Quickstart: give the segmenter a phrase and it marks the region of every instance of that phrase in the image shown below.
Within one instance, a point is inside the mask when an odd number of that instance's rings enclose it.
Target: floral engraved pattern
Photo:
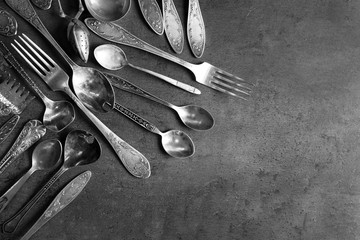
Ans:
[[[163,18],[162,17],[161,11],[156,1],[157,0],[138,0],[142,14],[149,25],[158,35],[162,35],[164,30]]]
[[[39,8],[43,10],[46,10],[50,8],[51,6],[52,0],[32,0],[33,4],[37,6]]]
[[[0,34],[4,35],[5,36],[13,36],[17,34],[17,29],[18,25],[16,19],[6,11],[4,9],[0,8]]]
[[[198,0],[190,0],[189,3],[188,19],[187,28],[188,34],[187,32],[188,38],[188,40],[192,51],[195,57],[201,57],[204,51],[205,45],[205,28]]]
[[[175,52],[179,54],[182,52],[184,44],[184,35],[182,25],[178,13],[172,0],[164,0],[162,1],[163,5],[163,12],[165,27],[165,32],[171,46]]]
[[[18,122],[20,118],[20,116],[19,115],[15,115],[12,117],[4,124],[2,126],[0,129],[0,143],[1,143],[6,139]]]

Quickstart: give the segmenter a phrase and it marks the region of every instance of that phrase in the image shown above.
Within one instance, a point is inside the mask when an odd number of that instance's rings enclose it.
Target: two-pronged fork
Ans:
[[[100,21],[93,18],[89,18],[84,21],[90,30],[91,30],[99,36],[107,40],[137,48],[154,54],[174,62],[192,71],[195,76],[197,82],[217,90],[246,100],[250,95],[254,84],[247,82],[241,78],[227,72],[206,62],[199,64],[192,64],[157,48],[138,38],[120,26],[116,24],[109,22]]]

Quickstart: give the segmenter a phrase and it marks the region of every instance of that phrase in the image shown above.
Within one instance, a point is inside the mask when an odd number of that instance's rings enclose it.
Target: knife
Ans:
[[[14,115],[14,116],[10,118],[7,122],[2,125],[0,129],[0,144],[8,137],[13,130],[17,124],[20,118],[20,116],[18,115]]]
[[[162,35],[164,31],[164,25],[161,10],[156,0],[138,0],[141,12],[145,19],[148,24],[155,33],[159,35]]]
[[[206,40],[205,28],[204,23],[199,4],[199,0],[189,0],[188,16],[187,23],[187,35],[191,50],[195,57],[200,58],[203,54],[205,47],[205,38]]]
[[[180,18],[177,11],[174,3],[173,0],[162,0],[163,14],[164,21],[165,33],[171,46],[176,53],[179,54],[183,51],[184,41],[184,33]]]
[[[45,224],[53,217],[63,209],[75,199],[85,187],[89,181],[92,175],[91,171],[87,171],[80,174],[64,187],[61,191],[55,198],[45,211],[34,224],[25,234],[20,240],[26,240],[28,239]]]

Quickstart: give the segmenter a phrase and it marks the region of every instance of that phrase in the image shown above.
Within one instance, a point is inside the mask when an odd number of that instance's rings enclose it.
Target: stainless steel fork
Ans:
[[[127,170],[134,176],[140,178],[148,178],[151,173],[150,165],[147,159],[138,151],[114,133],[93,114],[86,108],[70,89],[68,82],[69,77],[61,67],[54,61],[29,38],[25,34],[21,34],[25,37],[19,36],[19,39],[24,43],[22,44],[15,40],[15,44],[10,44],[31,67],[47,84],[53,91],[59,90],[65,92],[94,124],[108,141]]]

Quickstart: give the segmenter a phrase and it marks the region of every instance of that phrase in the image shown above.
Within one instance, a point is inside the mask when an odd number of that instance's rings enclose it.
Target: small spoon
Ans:
[[[85,0],[85,4],[90,14],[95,18],[99,20],[106,21],[116,21],[120,19],[125,16],[128,12],[131,6],[131,0]]]
[[[173,85],[191,93],[197,94],[201,94],[200,90],[187,84],[178,81],[169,77],[163,75],[141,67],[136,66],[128,62],[127,58],[123,50],[119,47],[112,44],[104,44],[95,48],[94,53],[95,58],[100,65],[105,68],[109,70],[118,70],[122,68],[127,65],[138,70],[142,71],[157,77]]]
[[[28,179],[35,171],[40,170],[49,170],[58,166],[61,162],[62,146],[60,142],[56,139],[49,139],[51,140],[46,140],[38,144],[35,148],[32,154],[32,166],[19,180],[0,197],[0,213],[5,209],[8,204]]]
[[[45,193],[61,175],[71,168],[82,165],[86,165],[94,162],[98,160],[101,154],[101,148],[99,143],[97,139],[91,134],[87,132],[80,130],[74,130],[68,134],[65,141],[64,152],[64,160],[63,164],[57,172],[53,176],[33,198],[21,209],[18,212],[5,222],[4,222],[2,226],[3,232],[7,233],[11,233],[15,231],[17,227],[26,214],[39,200]]]
[[[130,110],[124,107],[118,103],[115,103],[114,108],[116,110],[146,129],[151,132],[157,134],[161,136],[161,142],[164,149],[170,156],[177,158],[183,158],[192,156],[195,152],[195,147],[193,142],[191,138],[185,133],[179,130],[171,130],[166,132],[162,132],[154,125],[145,119],[136,114]]]
[[[133,93],[146,98],[173,109],[177,112],[180,118],[185,125],[190,128],[196,130],[207,130],[211,129],[214,125],[214,120],[212,116],[208,111],[201,107],[194,105],[176,106],[149,93],[137,86],[117,76],[107,73],[103,73],[108,79],[114,87]]]

